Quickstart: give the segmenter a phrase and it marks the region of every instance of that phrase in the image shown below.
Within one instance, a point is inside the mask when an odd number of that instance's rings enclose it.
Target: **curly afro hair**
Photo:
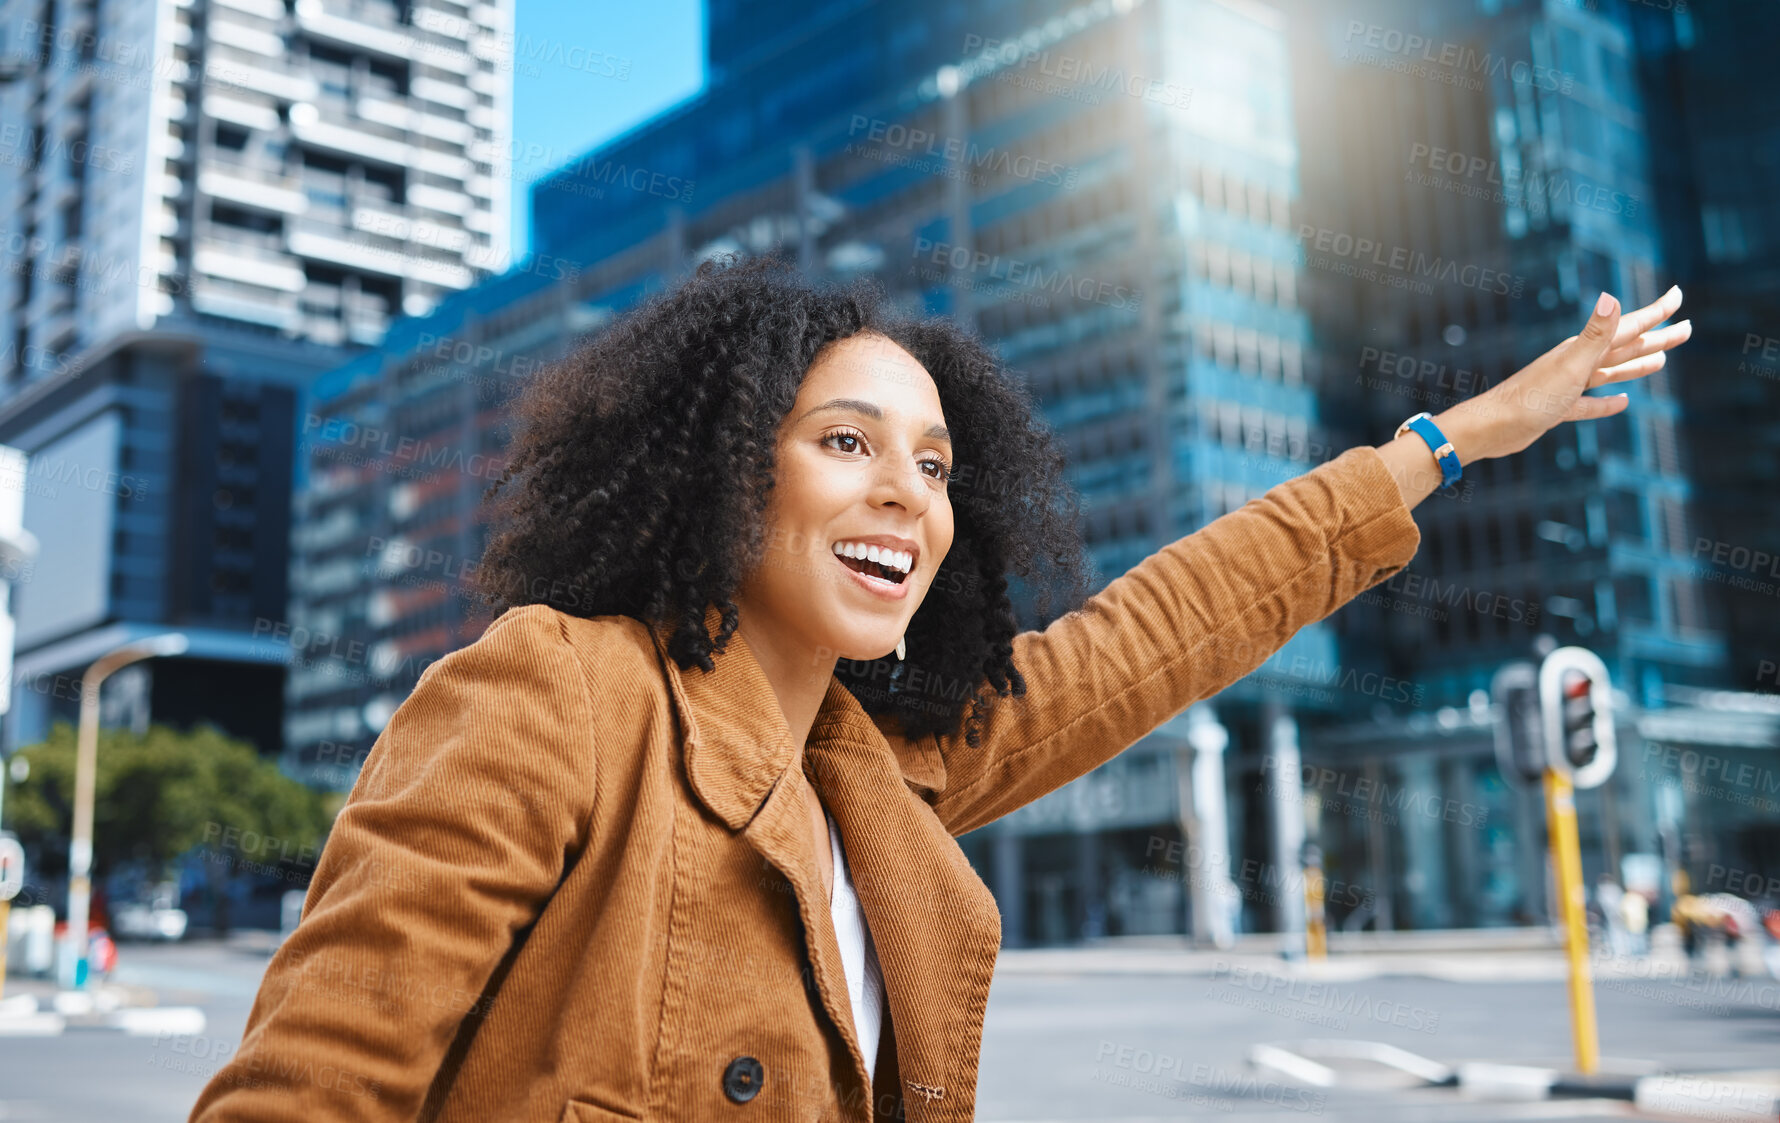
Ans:
[[[648,300],[537,373],[514,403],[507,472],[488,489],[490,541],[475,581],[496,615],[511,607],[540,602],[577,616],[621,615],[669,628],[668,653],[683,670],[710,669],[740,620],[732,596],[764,552],[767,501],[773,485],[777,434],[813,361],[827,344],[863,333],[882,335],[909,352],[935,380],[958,468],[948,491],[955,517],[954,542],[906,633],[908,662],[841,660],[835,673],[870,714],[894,714],[905,737],[963,731],[973,745],[993,697],[1024,694],[1025,683],[1011,656],[1019,626],[1009,579],[1023,581],[1041,618],[1078,606],[1085,592],[1085,564],[1074,493],[1063,479],[1064,458],[1025,390],[982,343],[947,319],[905,317],[870,280],[837,287],[811,283],[778,257],[705,262],[684,283]],[[721,614],[718,635],[706,631],[707,605]]]

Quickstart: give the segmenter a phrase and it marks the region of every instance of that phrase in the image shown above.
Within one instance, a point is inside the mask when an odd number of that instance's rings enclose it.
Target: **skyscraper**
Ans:
[[[0,201],[9,267],[0,282],[0,438],[32,454],[25,521],[44,543],[43,563],[17,591],[18,657],[10,745],[35,740],[79,693],[65,688],[96,655],[136,635],[176,628],[192,639],[188,658],[126,671],[114,694],[136,693],[136,715],[181,722],[205,715],[270,750],[280,744],[283,646],[272,638],[284,620],[293,454],[310,379],[380,338],[388,323],[507,267],[508,183],[498,175],[510,138],[511,4],[219,0],[177,4],[8,0],[0,9],[7,83],[0,85]]]
[[[1409,413],[1440,409],[1488,388],[1579,329],[1599,291],[1614,291],[1630,309],[1656,298],[1675,277],[1663,254],[1636,47],[1623,9],[1540,0],[1431,6],[1382,0],[1329,14],[1317,4],[1299,5],[1300,136],[1304,138],[1308,207],[1299,228],[1330,407],[1344,416],[1356,441],[1380,441]],[[1407,814],[1388,832],[1363,817],[1329,816],[1330,850],[1346,874],[1378,888],[1383,921],[1425,926],[1501,924],[1538,915],[1544,901],[1539,804],[1506,788],[1495,767],[1488,689],[1503,662],[1532,657],[1535,640],[1587,646],[1603,656],[1632,703],[1663,707],[1666,684],[1717,682],[1726,649],[1705,616],[1702,584],[1688,558],[1691,486],[1684,467],[1677,386],[1701,358],[1683,349],[1664,371],[1629,387],[1632,409],[1613,420],[1557,428],[1524,454],[1466,469],[1475,486],[1417,510],[1424,541],[1411,567],[1337,615],[1347,647],[1377,653],[1388,669],[1426,685],[1426,706],[1444,708],[1444,724],[1397,715],[1324,738],[1321,760],[1340,775],[1367,775],[1400,792],[1432,792],[1470,807],[1473,824]],[[1624,821],[1588,841],[1654,851],[1648,793],[1628,766],[1604,793],[1584,793],[1586,808]],[[1587,814],[1584,828],[1597,831],[1603,815]]]
[[[1678,381],[1693,512],[1687,555],[1705,591],[1713,622],[1727,637],[1726,686],[1752,693],[1737,700],[1750,720],[1780,715],[1780,386],[1780,86],[1773,81],[1769,47],[1780,32],[1780,12],[1766,4],[1630,8],[1647,96],[1650,145],[1665,158],[1655,161],[1665,249],[1694,306],[1693,361]],[[1696,754],[1710,763],[1675,778],[1688,829],[1681,843],[1697,887],[1714,891],[1731,889],[1723,870],[1774,869],[1780,862],[1780,809],[1770,740],[1724,729]],[[1736,786],[1701,781],[1701,774],[1761,778]]]

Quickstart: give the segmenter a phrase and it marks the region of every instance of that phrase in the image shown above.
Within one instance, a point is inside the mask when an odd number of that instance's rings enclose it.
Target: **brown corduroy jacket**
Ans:
[[[794,745],[761,668],[739,634],[710,673],[678,670],[645,625],[624,617],[577,618],[538,604],[505,612],[477,641],[430,666],[378,739],[317,865],[301,923],[271,961],[236,1056],[211,1079],[192,1113],[199,1123],[427,1119],[453,1123],[670,1121],[971,1120],[983,1017],[1001,934],[996,903],[953,839],[1040,797],[1112,757],[1182,709],[1250,672],[1295,633],[1409,562],[1420,536],[1376,450],[1359,447],[1164,548],[1046,629],[1017,636],[1014,656],[1029,693],[997,701],[977,748],[955,738],[889,736],[834,679],[806,745]],[[837,824],[882,969],[888,1010],[878,1058],[861,1056],[803,797],[813,783]]]

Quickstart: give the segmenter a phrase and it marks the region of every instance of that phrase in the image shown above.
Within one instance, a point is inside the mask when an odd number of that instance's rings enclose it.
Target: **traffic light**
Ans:
[[[1616,761],[1611,685],[1605,665],[1591,652],[1578,646],[1557,649],[1545,658],[1539,672],[1539,694],[1544,726],[1547,765],[1568,778],[1576,788],[1599,786],[1613,771]]]
[[[1514,785],[1538,787],[1547,764],[1539,700],[1537,667],[1525,661],[1508,664],[1499,669],[1492,680],[1491,695],[1498,708],[1495,743],[1499,770],[1505,780]]]
[[[1588,676],[1577,670],[1571,669],[1562,672],[1560,689],[1563,736],[1562,751],[1573,769],[1584,769],[1595,760],[1600,748],[1594,730],[1596,715],[1592,699],[1592,684]]]

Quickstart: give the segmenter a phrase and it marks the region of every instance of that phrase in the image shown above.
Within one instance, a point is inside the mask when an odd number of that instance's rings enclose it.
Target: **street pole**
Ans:
[[[93,852],[93,829],[100,689],[104,679],[120,668],[147,658],[178,655],[186,650],[188,643],[186,636],[175,633],[129,643],[104,655],[90,665],[83,677],[78,734],[72,834],[69,859],[70,877],[67,926],[62,952],[60,974],[63,988],[78,989],[86,986],[88,971],[88,929],[91,891],[90,874]]]
[[[0,834],[0,996],[4,995],[7,961],[7,936],[10,913],[11,900],[23,887],[25,855],[22,848],[15,838],[7,834]]]
[[[1308,957],[1313,960],[1327,960],[1327,935],[1325,902],[1326,884],[1323,871],[1320,847],[1307,846],[1304,870],[1304,883],[1306,915],[1306,941]]]
[[[1607,666],[1593,653],[1580,647],[1563,647],[1546,654],[1538,669],[1538,687],[1546,761],[1544,783],[1552,860],[1569,964],[1569,989],[1575,1058],[1578,1072],[1587,1077],[1598,1071],[1599,1047],[1589,959],[1590,946],[1585,913],[1586,901],[1574,794],[1577,789],[1599,786],[1610,777],[1618,762],[1611,685]]]
[[[1549,767],[1544,774],[1544,787],[1550,833],[1550,846],[1556,878],[1569,967],[1569,994],[1576,1065],[1580,1074],[1591,1075],[1597,1071],[1599,1060],[1598,1034],[1589,961],[1589,938],[1586,921],[1585,896],[1573,786],[1570,778]]]
[[[12,693],[13,652],[15,627],[11,604],[13,582],[27,577],[26,568],[39,553],[39,543],[35,535],[23,527],[24,495],[30,457],[20,449],[0,445],[0,717],[10,712]],[[9,755],[0,741],[0,827],[4,824],[4,803]],[[8,80],[0,70],[0,86]],[[0,940],[4,937],[4,928],[0,928]]]

